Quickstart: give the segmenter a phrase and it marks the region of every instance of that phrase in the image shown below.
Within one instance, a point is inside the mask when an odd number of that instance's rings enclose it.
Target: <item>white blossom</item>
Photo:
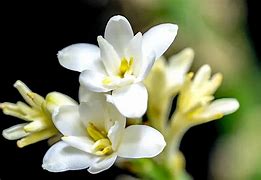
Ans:
[[[174,40],[178,29],[177,25],[169,23],[157,25],[149,30],[143,35],[139,31],[135,36],[128,20],[124,17],[118,15],[111,18],[107,24],[104,37],[100,36],[97,38],[99,47],[89,44],[75,44],[62,49],[58,54],[58,58],[61,65],[69,69],[81,72],[80,79],[80,83],[91,91],[98,92],[111,92],[107,100],[113,103],[122,114],[127,117],[141,117],[145,112],[147,108],[147,102],[148,96],[147,91],[142,82],[149,72],[154,63],[154,61],[164,53]]]
[[[124,158],[147,158],[156,156],[162,151],[166,144],[163,136],[157,130],[145,125],[134,125],[126,127],[126,118],[120,114],[114,105],[105,101],[105,95],[103,98],[94,100],[87,102],[83,102],[79,105],[73,105],[63,106],[59,108],[53,117],[55,125],[64,136],[61,142],[58,142],[49,149],[44,158],[42,167],[47,170],[53,172],[82,169],[88,168],[88,172],[95,174],[110,168],[114,163],[117,157],[118,156]]]

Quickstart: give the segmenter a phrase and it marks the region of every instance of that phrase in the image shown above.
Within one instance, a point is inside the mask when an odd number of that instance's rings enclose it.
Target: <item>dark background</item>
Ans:
[[[87,0],[77,1],[73,0],[69,1],[16,1],[1,2],[1,15],[0,19],[1,27],[1,67],[0,71],[1,75],[1,91],[0,102],[8,101],[11,102],[22,100],[18,93],[13,87],[13,83],[18,79],[22,80],[34,91],[44,96],[51,91],[57,91],[65,93],[77,100],[78,88],[78,73],[64,69],[60,66],[56,57],[57,52],[68,45],[75,43],[91,43],[96,44],[96,37],[103,34],[105,26],[107,21],[112,15],[121,13],[121,8],[117,1],[109,1],[106,6],[91,3]],[[48,178],[63,178],[61,177],[80,179],[97,179],[105,177],[108,179],[113,179],[122,172],[119,168],[113,167],[109,170],[94,176],[89,174],[86,170],[65,172],[61,173],[49,173],[41,168],[42,160],[45,153],[48,149],[48,145],[45,141],[20,149],[16,147],[15,141],[11,141],[5,140],[1,135],[0,140],[1,149],[0,158],[0,180],[16,179],[16,177],[23,179]],[[187,171],[197,180],[202,180],[207,179],[209,153],[214,142],[218,135],[216,122],[213,122],[192,128],[185,136],[180,147],[184,153],[187,160]],[[248,22],[249,35],[253,38],[253,44],[257,51],[259,56],[261,51],[260,34],[260,11],[257,2],[252,1],[247,4],[249,9]],[[23,122],[13,117],[1,115],[0,126],[0,131],[11,126]]]

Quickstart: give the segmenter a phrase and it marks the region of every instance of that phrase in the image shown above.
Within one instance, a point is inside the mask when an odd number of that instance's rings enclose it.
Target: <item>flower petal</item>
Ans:
[[[150,55],[152,53],[156,53],[156,58],[159,58],[169,47],[174,40],[177,34],[178,28],[178,26],[174,24],[167,23],[165,24],[161,24],[153,27],[149,30],[143,35],[143,49],[142,47],[143,52],[145,55],[145,57]]]
[[[106,127],[107,132],[108,130],[108,135],[107,135],[110,140],[112,144],[112,147],[114,151],[118,148],[120,142],[126,125],[126,118],[119,112],[115,106],[110,103],[107,104],[109,105],[107,105],[109,113],[110,119],[107,120],[105,125]]]
[[[16,140],[24,137],[30,134],[24,131],[24,126],[25,126],[29,123],[21,123],[23,124],[19,124],[15,125],[3,130],[2,133],[3,137],[9,140]]]
[[[136,82],[140,82],[140,81],[144,80],[149,73],[152,68],[153,65],[155,61],[156,60],[155,55],[156,54],[152,53],[150,55],[145,58],[143,55],[143,58],[140,70],[139,69],[139,74],[137,78]]]
[[[79,78],[80,84],[91,91],[98,92],[106,92],[111,90],[103,85],[103,82],[106,76],[105,75],[95,71],[90,70],[86,70],[81,73]]]
[[[123,125],[120,125],[125,127],[126,123],[126,117],[124,117],[112,103],[109,103],[109,99],[111,96],[112,95],[108,95],[109,97],[107,99],[106,107],[108,111],[109,115],[110,118],[106,119],[105,123],[105,127],[106,131],[110,131],[108,130],[113,126],[116,121],[120,121],[118,122]]]
[[[64,142],[60,141],[54,145],[48,150],[43,159],[43,163],[42,165],[43,169],[45,169],[51,172],[61,172],[71,170],[78,170],[87,168],[92,164],[95,159],[92,155],[83,151],[77,149],[70,146]]]
[[[121,60],[114,48],[111,44],[102,37],[100,36],[99,35],[97,39],[101,52],[101,59],[105,67],[107,73],[112,76],[113,75],[117,75],[118,73],[121,62]]]
[[[129,42],[132,38],[133,36],[133,32],[130,24],[126,18],[122,16],[118,15],[117,16],[113,16],[108,22],[105,29],[105,38],[114,48],[121,57],[123,56],[124,49]]]
[[[236,99],[232,98],[221,98],[223,99],[218,99],[214,101],[206,108],[205,113],[210,115],[220,114],[227,115],[235,112],[239,107],[240,106],[238,101]]]
[[[58,52],[58,59],[60,64],[64,67],[68,69],[81,72],[84,70],[88,69],[100,71],[104,71],[104,68],[102,63],[100,59],[100,50],[96,45],[80,43],[78,44],[74,44],[67,47]]]
[[[53,121],[58,130],[64,135],[69,136],[84,136],[86,135],[86,131],[84,125],[80,120],[80,118],[78,110],[78,106],[74,105],[66,105],[68,106],[63,106],[58,109],[53,115]]]
[[[127,117],[141,117],[145,112],[147,108],[148,94],[148,93],[145,87],[142,83],[135,83],[137,84],[132,84],[128,86],[116,89],[117,90],[112,91],[112,98],[111,98],[114,105],[116,106],[120,113]]]
[[[105,156],[98,158],[97,159],[90,167],[88,170],[91,174],[96,174],[108,169],[113,165],[117,157],[117,155],[115,154],[113,154],[109,156]]]
[[[105,102],[106,97],[103,93],[99,93],[88,90],[87,88],[81,85],[79,89],[79,101],[82,102],[89,102],[93,100],[104,100]]]
[[[166,143],[163,136],[160,132],[153,128],[145,125],[133,125],[126,128],[124,134],[122,141],[118,149],[118,156],[126,158],[147,158],[156,156],[160,153],[161,153],[164,148],[166,144]]]
[[[106,119],[109,119],[109,115],[107,110],[106,107],[106,103],[105,99],[104,101],[94,100],[96,101],[88,102],[82,102],[80,105],[79,110],[82,123],[87,127],[89,123],[93,123],[98,129],[103,130],[104,130],[105,127],[104,127]]]
[[[92,153],[92,145],[95,143],[86,136],[65,136],[61,138],[63,139],[62,140],[68,144],[69,145],[77,149],[84,151],[88,153]]]
[[[133,71],[134,75],[138,76],[141,67],[142,61],[142,34],[139,32],[131,39],[125,51],[125,55],[128,59],[133,58],[134,62],[133,65]]]

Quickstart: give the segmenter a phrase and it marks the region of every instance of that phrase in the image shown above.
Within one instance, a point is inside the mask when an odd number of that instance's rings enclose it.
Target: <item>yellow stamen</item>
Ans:
[[[87,131],[89,135],[94,141],[98,141],[98,140],[106,138],[106,136],[97,128],[91,123],[89,123],[87,127]]]
[[[135,58],[131,57],[129,63],[129,68],[127,72],[129,74],[131,74],[133,70],[134,59]]]
[[[109,147],[105,147],[102,151],[98,151],[94,153],[97,155],[108,155],[112,153],[113,151],[111,146],[107,146]]]
[[[101,139],[95,142],[93,146],[94,150],[102,150],[106,147],[111,145],[111,141],[110,143],[109,139],[105,138],[103,139]]]
[[[89,135],[93,140],[95,142],[92,147],[92,150],[94,154],[99,155],[108,155],[112,153],[113,151],[111,142],[107,136],[107,134],[103,131],[99,130],[94,124],[90,123],[89,123],[87,127],[87,131]]]
[[[112,149],[110,140],[106,138],[105,139],[101,139],[95,142],[93,146],[93,148],[95,152],[96,155],[107,155],[112,153]]]
[[[124,77],[126,73],[129,74],[131,74],[133,70],[133,66],[134,60],[132,56],[129,61],[124,57],[121,61],[121,66],[120,64],[118,76],[122,78]]]

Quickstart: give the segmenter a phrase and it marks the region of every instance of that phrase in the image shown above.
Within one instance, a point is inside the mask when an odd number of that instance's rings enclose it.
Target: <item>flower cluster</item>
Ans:
[[[48,138],[52,145],[44,157],[42,167],[50,172],[60,172],[70,170],[88,169],[89,172],[95,174],[110,168],[114,163],[118,156],[124,158],[154,158],[163,151],[161,155],[166,163],[171,167],[175,167],[176,174],[178,168],[175,164],[184,156],[176,149],[181,137],[188,128],[194,125],[220,118],[237,110],[239,105],[236,99],[226,99],[214,100],[213,94],[219,86],[223,77],[219,73],[210,78],[211,72],[209,65],[205,65],[198,71],[193,79],[193,74],[188,72],[194,56],[193,50],[188,48],[166,61],[162,56],[175,39],[178,29],[177,25],[169,23],[157,25],[143,34],[139,32],[134,35],[133,31],[127,19],[120,15],[112,17],[108,22],[105,31],[104,37],[98,36],[97,40],[99,47],[91,44],[74,44],[67,47],[58,52],[59,63],[65,68],[80,72],[79,103],[66,95],[56,92],[49,93],[45,98],[33,92],[21,81],[16,81],[15,86],[23,97],[27,104],[19,101],[15,104],[7,102],[0,104],[4,114],[13,116],[28,122],[16,125],[4,130],[2,135],[9,140],[16,140],[19,148]],[[170,121],[168,119],[173,98],[179,94],[176,110]],[[131,124],[130,118],[140,119],[147,112],[148,121],[145,126],[141,121],[137,124]]]

